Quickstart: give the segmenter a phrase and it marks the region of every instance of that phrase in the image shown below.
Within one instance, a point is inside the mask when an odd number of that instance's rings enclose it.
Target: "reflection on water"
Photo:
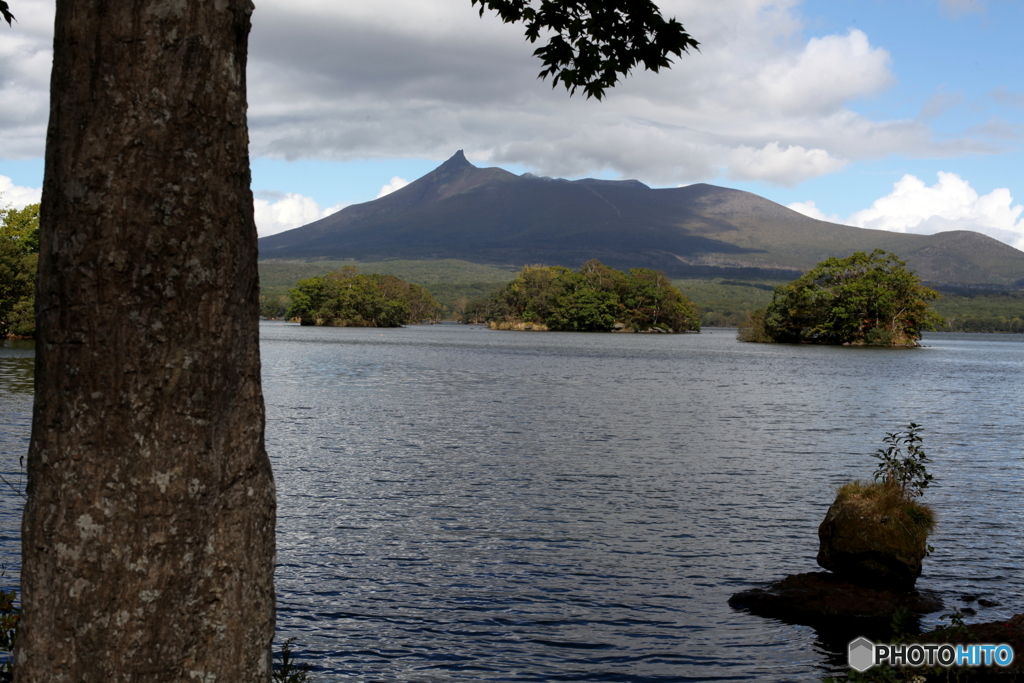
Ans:
[[[954,597],[962,592],[984,593],[1003,604],[982,617],[999,618],[1020,610],[1018,494],[1022,480],[1020,411],[1024,350],[1020,337],[938,335],[921,351],[740,345],[729,330],[674,336],[500,333],[472,327],[433,326],[393,330],[319,329],[267,324],[263,329],[264,382],[268,407],[268,447],[275,464],[279,494],[279,624],[322,670],[357,680],[815,680],[841,664],[840,643],[812,630],[735,612],[725,602],[740,589],[794,572],[815,570],[816,530],[838,483],[871,474],[882,436],[913,421],[923,424],[938,483],[927,495],[942,519],[921,585]]]
[[[792,573],[815,570],[816,529],[839,483],[871,475],[882,436],[913,421],[922,424],[937,481],[926,497],[941,519],[920,585],[941,592],[952,605],[961,593],[979,594],[1001,603],[977,615],[987,621],[1023,611],[1021,565],[1024,340],[1020,336],[932,335],[920,350],[826,348],[739,344],[731,330],[681,336],[500,333],[469,326],[431,326],[392,330],[304,328],[267,322],[261,329],[268,449],[274,464],[279,496],[278,585],[280,636],[298,636],[299,655],[315,664],[321,680],[398,681],[543,681],[814,680],[843,666],[841,638],[731,610],[725,601],[736,591]],[[31,346],[0,343],[0,469],[14,476],[28,443],[31,408]],[[0,554],[16,557],[20,501],[0,495]]]
[[[23,459],[27,451],[31,427],[31,414],[33,395],[34,341],[0,340],[0,589],[17,586],[20,564],[20,521],[25,481]]]
[[[0,396],[6,397],[13,394],[32,394],[33,388],[34,352],[35,342],[30,340],[0,340]]]

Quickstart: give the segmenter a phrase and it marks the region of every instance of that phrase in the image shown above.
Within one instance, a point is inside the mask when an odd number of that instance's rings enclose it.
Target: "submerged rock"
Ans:
[[[839,618],[890,619],[897,608],[904,608],[912,614],[921,615],[937,611],[943,608],[942,600],[935,594],[925,591],[902,592],[870,587],[844,580],[835,575],[823,571],[789,576],[768,586],[740,592],[730,598],[729,604],[735,608],[747,610],[760,616],[776,618],[795,623],[816,625]]]

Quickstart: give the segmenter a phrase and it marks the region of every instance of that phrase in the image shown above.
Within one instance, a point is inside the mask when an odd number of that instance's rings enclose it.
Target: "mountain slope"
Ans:
[[[432,172],[381,199],[349,207],[314,223],[260,240],[260,259],[461,259],[481,263],[507,264],[542,263],[575,267],[593,257],[618,268],[652,267],[676,277],[792,277],[827,257],[880,248],[898,253],[924,279],[933,282],[1024,286],[1024,253],[978,233],[959,231],[924,236],[860,229],[815,220],[750,193],[703,184],[655,190],[637,181],[565,180],[515,175],[498,168],[476,168],[459,152]]]

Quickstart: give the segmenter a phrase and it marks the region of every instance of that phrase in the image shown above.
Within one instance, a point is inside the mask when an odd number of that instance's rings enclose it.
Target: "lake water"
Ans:
[[[812,681],[843,668],[844,657],[825,633],[732,610],[726,602],[734,592],[793,573],[816,570],[817,527],[841,482],[870,478],[885,433],[919,422],[937,481],[925,496],[941,520],[918,587],[938,590],[952,607],[962,593],[980,594],[1000,603],[967,621],[999,619],[1024,611],[1021,492],[1024,487],[1024,338],[1018,336],[932,334],[923,349],[901,350],[741,344],[732,330],[706,330],[700,335],[618,335],[493,332],[476,326],[439,325],[389,330],[318,328],[264,322],[262,348],[268,448],[274,463],[279,501],[277,590],[280,637],[296,636],[296,650],[322,681],[652,681],[719,680]],[[31,351],[8,344],[0,348],[0,470],[17,477],[14,461],[27,444]],[[0,549],[8,558],[17,541],[17,497],[4,492]]]

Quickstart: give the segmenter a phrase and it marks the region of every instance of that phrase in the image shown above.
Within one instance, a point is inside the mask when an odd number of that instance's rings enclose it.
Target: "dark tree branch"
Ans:
[[[602,99],[606,88],[610,88],[639,65],[655,73],[672,65],[669,55],[680,56],[691,48],[699,50],[699,45],[674,18],[666,20],[652,0],[539,0],[539,7],[535,7],[536,0],[471,0],[472,5],[480,5],[480,16],[487,9],[494,10],[505,23],[523,22],[526,38],[532,43],[537,41],[543,31],[548,30],[554,34],[545,45],[536,49],[533,54],[541,59],[545,68],[538,74],[542,80],[551,75],[553,87],[561,82],[571,95],[580,87],[588,98]]]
[[[12,20],[16,20],[14,16],[9,10],[9,6],[6,0],[0,0],[0,15],[2,15],[3,19],[6,20],[9,25],[12,25]]]

